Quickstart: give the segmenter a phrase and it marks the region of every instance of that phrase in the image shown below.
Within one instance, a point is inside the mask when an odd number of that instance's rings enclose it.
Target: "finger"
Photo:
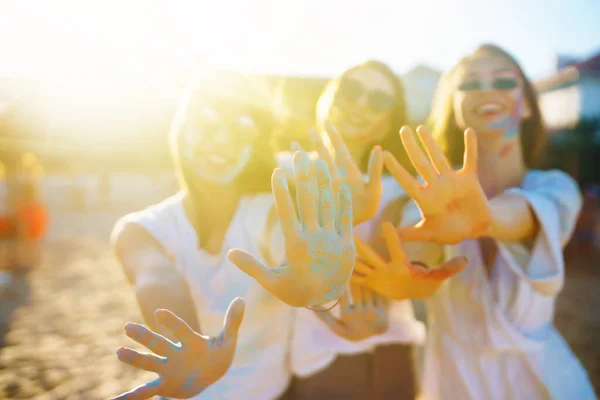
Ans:
[[[411,198],[416,200],[422,188],[421,184],[404,168],[400,164],[394,156],[386,150],[383,155],[384,164],[386,168],[399,184]]]
[[[292,141],[291,146],[290,146],[292,151],[294,152],[299,151],[305,151],[299,142],[296,141]]]
[[[315,169],[317,180],[319,199],[319,217],[321,224],[324,229],[334,229],[335,225],[335,219],[336,213],[333,195],[332,184],[331,177],[326,163],[322,160],[317,160],[315,163]]]
[[[371,301],[374,307],[377,308],[383,306],[383,301],[382,297],[372,290],[370,290],[371,297]]]
[[[341,135],[332,122],[326,120],[325,129],[330,138],[335,151],[336,159],[342,170],[347,174],[362,175],[359,169],[351,155]]]
[[[373,304],[372,291],[365,286],[359,286],[360,290],[362,299],[363,305],[366,308],[372,308]]]
[[[346,184],[342,184],[340,187],[338,195],[339,195],[339,202],[338,202],[340,210],[339,211],[338,232],[342,238],[345,238],[351,241],[352,235],[353,217],[351,193],[349,188]]]
[[[128,323],[125,327],[125,332],[128,337],[143,345],[151,351],[162,356],[167,356],[170,350],[174,348],[174,344],[168,339],[152,331],[143,325],[135,323]]]
[[[196,335],[194,331],[186,322],[170,311],[165,309],[159,309],[155,311],[155,316],[158,322],[172,332],[175,337],[181,341],[182,345],[187,346],[191,344]]]
[[[375,268],[380,268],[385,267],[386,263],[384,259],[370,246],[365,243],[361,240],[355,235],[354,237],[354,241],[357,252],[361,258],[361,262],[365,262],[369,264]]]
[[[464,136],[465,154],[464,152],[463,170],[473,173],[477,172],[478,153],[477,148],[477,142],[476,133],[471,127],[465,130]]]
[[[405,125],[400,131],[401,140],[410,159],[416,170],[426,182],[431,181],[437,174],[429,160],[423,152],[416,140],[413,131]]]
[[[330,152],[325,145],[322,138],[319,134],[314,128],[310,128],[308,132],[309,138],[312,144],[315,148],[318,154],[320,159],[324,160],[327,164],[329,168],[330,174],[333,182],[339,181],[339,173],[338,168],[333,157]]]
[[[350,298],[350,295],[348,289],[346,288],[340,300],[340,306],[341,314],[343,315],[347,314],[350,310],[352,305]]]
[[[316,185],[316,180],[314,175],[313,164],[305,152],[300,151],[294,154],[294,169],[296,181],[297,196],[297,200],[301,222],[305,229],[318,229],[318,215],[317,211],[318,193]]]
[[[117,356],[120,361],[139,369],[157,373],[161,373],[165,370],[167,359],[148,353],[142,353],[133,349],[120,347],[117,351]]]
[[[422,242],[426,242],[431,241],[432,235],[431,231],[421,225],[417,224],[417,225],[410,227],[397,228],[396,230],[397,234],[403,241],[410,242],[418,241]]]
[[[274,276],[272,271],[266,267],[250,254],[240,249],[233,249],[228,252],[228,259],[241,270],[259,282],[265,289],[273,294],[275,290],[274,283]]]
[[[355,261],[354,270],[364,276],[368,276],[374,272],[374,268],[364,262],[358,258]]]
[[[353,306],[354,308],[360,310],[364,307],[364,300],[361,288],[362,286],[351,285],[350,288],[351,296],[352,294]]]
[[[277,212],[282,228],[285,237],[289,238],[294,237],[300,232],[301,228],[289,190],[285,173],[282,168],[277,168],[273,171],[272,178],[272,189]]]
[[[382,232],[390,258],[393,264],[399,265],[404,265],[408,260],[405,253],[403,249],[402,243],[397,232],[394,227],[390,222],[384,222],[382,225]]]
[[[441,174],[443,174],[451,171],[451,167],[448,161],[437,142],[433,137],[431,133],[427,128],[423,126],[418,126],[417,131],[419,137],[424,146],[426,151],[436,170]]]
[[[448,261],[438,268],[434,269],[427,269],[409,262],[411,274],[425,279],[439,281],[445,280],[461,272],[466,266],[468,261],[466,257],[460,256]]]
[[[112,398],[111,400],[145,400],[153,397],[154,396],[158,395],[158,391],[161,383],[161,378],[159,378],[154,381],[141,385],[129,391],[118,396]]]
[[[343,322],[336,318],[329,310],[325,312],[314,312],[315,315],[322,321],[331,328],[334,332],[338,334],[343,333],[346,328]]]
[[[236,340],[239,328],[242,322],[245,310],[245,303],[243,299],[237,296],[230,304],[226,313],[224,321],[224,325],[222,333],[223,337],[229,340],[231,339]]]
[[[369,160],[368,169],[369,182],[368,187],[372,190],[381,190],[382,181],[383,165],[384,165],[383,158],[383,153],[380,146],[375,146],[372,150]]]
[[[350,279],[350,284],[359,285],[366,285],[367,281],[367,278],[363,276],[360,276],[353,274]]]

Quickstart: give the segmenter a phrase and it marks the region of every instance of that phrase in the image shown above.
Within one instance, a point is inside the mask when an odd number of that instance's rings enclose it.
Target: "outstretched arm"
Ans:
[[[527,198],[514,193],[506,192],[490,200],[489,202],[491,214],[491,224],[486,235],[501,241],[519,241],[534,238],[539,230],[539,224]]]
[[[125,332],[130,337],[156,354],[143,353],[127,348],[120,348],[117,352],[119,360],[134,367],[157,373],[160,377],[112,399],[115,400],[144,400],[157,395],[161,396],[184,399],[196,396],[222,377],[228,370],[234,357],[238,333],[244,312],[244,301],[240,298],[236,298],[231,303],[225,316],[223,330],[218,337],[209,337],[200,335],[174,314],[167,310],[157,310],[155,314],[157,321],[177,338],[177,342],[173,342],[142,325],[131,323],[126,325]]]
[[[157,309],[168,309],[180,316],[194,331],[201,332],[195,309],[187,284],[176,269],[173,263],[157,241],[142,227],[133,223],[118,223],[115,227],[112,237],[112,243],[116,256],[124,271],[129,281],[133,285],[139,306],[145,322],[153,330],[174,340],[172,334],[161,325],[156,322],[154,314]]]

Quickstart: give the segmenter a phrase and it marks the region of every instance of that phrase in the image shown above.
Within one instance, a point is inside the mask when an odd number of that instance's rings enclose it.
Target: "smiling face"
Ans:
[[[197,178],[216,184],[229,184],[242,172],[250,160],[252,151],[252,145],[258,133],[256,122],[248,111],[243,108],[230,104],[221,105],[197,104],[192,117],[188,120],[181,133],[181,155],[184,162]]]
[[[396,103],[396,95],[392,82],[382,73],[372,68],[365,67],[355,69],[344,76],[341,80],[333,103],[328,114],[328,119],[335,124],[346,139],[362,141],[366,143],[380,140],[388,133],[392,113]]]
[[[497,55],[484,55],[470,61],[458,77],[458,89],[454,92],[453,104],[456,122],[461,129],[474,128],[478,135],[491,137],[501,136],[512,138],[518,135],[521,122],[532,115],[524,93],[523,84],[523,79],[515,65],[507,58]]]

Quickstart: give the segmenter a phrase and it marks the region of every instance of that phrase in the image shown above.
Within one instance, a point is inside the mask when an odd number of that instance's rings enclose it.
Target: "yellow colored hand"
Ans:
[[[455,275],[464,269],[468,260],[464,257],[457,257],[445,263],[440,267],[435,269],[426,269],[413,262],[409,261],[402,247],[401,241],[391,223],[387,222],[382,225],[383,236],[390,256],[390,261],[386,262],[373,248],[355,237],[354,239],[358,255],[355,265],[353,276],[350,281],[355,284],[362,284],[387,297],[396,300],[425,298],[431,296],[445,280]]]
[[[475,132],[469,128],[464,132],[465,150],[463,167],[459,170],[453,170],[442,151],[426,127],[419,127],[417,131],[427,153],[428,158],[420,148],[411,129],[403,126],[400,133],[403,144],[415,168],[426,184],[422,185],[404,169],[390,153],[386,152],[384,156],[385,166],[418,206],[421,212],[422,220],[414,226],[397,229],[404,241],[427,241],[442,244],[456,244],[468,238],[477,238],[485,235],[491,224],[491,216],[489,203],[477,177],[477,142]]]

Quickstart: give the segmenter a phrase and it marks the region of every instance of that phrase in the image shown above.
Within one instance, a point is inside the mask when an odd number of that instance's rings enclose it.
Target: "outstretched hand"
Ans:
[[[334,188],[344,183],[350,188],[353,202],[353,224],[357,225],[370,219],[376,215],[382,194],[383,153],[379,146],[374,147],[371,152],[368,169],[368,181],[364,176],[349,151],[339,132],[333,124],[328,121],[325,125],[325,130],[329,137],[335,153],[335,159],[325,145],[320,135],[313,128],[309,132],[309,137],[320,158],[328,164]]]
[[[113,398],[112,400],[141,400],[151,398],[155,395],[183,399],[193,397],[218,380],[228,371],[234,356],[238,332],[244,313],[244,301],[240,298],[235,298],[227,310],[223,330],[218,337],[207,337],[195,332],[182,320],[168,310],[157,310],[155,314],[157,321],[167,328],[180,340],[179,345],[141,325],[134,323],[127,324],[125,329],[127,335],[156,354],[143,353],[127,348],[120,348],[117,352],[119,360],[137,368],[157,373],[159,378]]]
[[[406,126],[402,128],[400,134],[404,146],[414,167],[426,183],[422,185],[401,166],[391,153],[385,152],[384,157],[385,166],[414,201],[421,211],[422,220],[414,226],[397,229],[404,241],[427,241],[442,244],[456,244],[468,238],[477,238],[485,235],[491,224],[491,214],[488,202],[477,177],[477,141],[475,132],[470,128],[465,131],[464,139],[465,143],[464,166],[459,170],[454,170],[431,134],[426,128],[421,126],[417,130],[428,156],[423,153],[416,141],[412,130]]]
[[[298,307],[319,305],[340,298],[351,275],[356,253],[352,238],[352,201],[350,191],[346,185],[342,185],[339,190],[339,208],[334,200],[338,194],[333,188],[327,164],[322,159],[311,162],[305,151],[297,151],[294,156],[294,171],[296,183],[298,210],[297,215],[287,184],[283,170],[275,169],[272,176],[272,186],[277,212],[282,229],[285,243],[285,264],[271,269],[266,267],[250,254],[239,249],[233,249],[228,254],[230,260],[240,269],[257,280],[266,290],[287,304]]]
[[[375,250],[355,237],[355,242],[358,254],[354,272],[351,282],[364,285],[389,298],[398,300],[423,298],[431,296],[445,280],[455,275],[464,269],[468,260],[464,257],[457,257],[448,261],[438,268],[434,269],[427,269],[413,262],[409,261],[402,247],[402,243],[391,223],[385,222],[382,226],[383,236],[391,259],[387,263]]]
[[[328,326],[330,330],[339,336],[351,341],[360,341],[368,338],[372,336],[386,332],[388,328],[388,302],[386,298],[363,286],[350,284],[350,291],[352,292],[353,302],[350,301],[349,294],[347,290],[340,300],[341,316],[338,320],[331,311],[315,311],[316,316]]]

